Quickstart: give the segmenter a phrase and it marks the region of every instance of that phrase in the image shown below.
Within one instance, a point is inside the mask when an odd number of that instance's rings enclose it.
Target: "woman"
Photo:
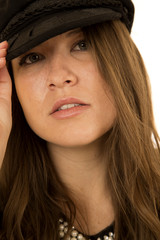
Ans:
[[[0,122],[1,144],[0,152],[1,164],[0,185],[1,229],[0,233],[1,239],[17,240],[40,239],[85,239],[148,240],[159,239],[160,233],[159,211],[160,207],[160,154],[159,137],[155,127],[152,106],[149,80],[140,54],[130,37],[134,11],[133,5],[130,0],[122,1],[51,1],[17,1],[17,6],[13,8],[12,1],[7,1],[2,14],[0,54]]]

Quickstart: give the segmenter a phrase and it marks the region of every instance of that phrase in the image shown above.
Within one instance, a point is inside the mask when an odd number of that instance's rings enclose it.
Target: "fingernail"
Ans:
[[[0,43],[0,48],[6,48],[8,44],[7,41],[4,41]]]

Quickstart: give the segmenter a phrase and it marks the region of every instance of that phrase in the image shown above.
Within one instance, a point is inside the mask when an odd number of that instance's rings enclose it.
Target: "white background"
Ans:
[[[152,91],[152,97],[154,113],[156,126],[160,136],[160,0],[132,0],[135,6],[135,16],[131,35],[139,50],[142,56],[150,78]]]

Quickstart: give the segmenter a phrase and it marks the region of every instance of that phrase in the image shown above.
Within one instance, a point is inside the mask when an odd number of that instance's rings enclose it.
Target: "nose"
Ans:
[[[73,61],[71,62],[68,57],[64,56],[64,55],[60,53],[53,57],[49,64],[48,77],[48,87],[51,89],[61,88],[66,87],[70,87],[75,85],[78,81],[78,78],[75,69],[73,67]],[[74,71],[72,70],[74,69]]]

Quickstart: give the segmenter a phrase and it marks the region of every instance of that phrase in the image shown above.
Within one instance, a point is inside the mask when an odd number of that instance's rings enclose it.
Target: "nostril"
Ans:
[[[55,85],[54,84],[50,84],[49,87],[54,87]]]

